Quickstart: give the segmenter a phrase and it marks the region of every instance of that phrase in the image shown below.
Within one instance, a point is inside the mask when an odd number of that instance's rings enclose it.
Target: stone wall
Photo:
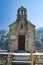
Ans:
[[[9,31],[9,39],[11,44],[12,42],[12,45],[14,41],[14,49],[14,50],[18,50],[18,36],[21,35],[25,35],[25,50],[29,51],[32,46],[33,51],[34,49],[35,51],[35,27],[31,24],[28,22],[27,25],[25,25],[22,29],[21,26],[20,22],[21,22],[23,21],[19,21],[17,25],[17,21],[15,25],[15,23],[10,26]],[[24,20],[24,22],[25,22],[25,21]],[[20,25],[19,26],[19,24],[20,24]]]
[[[16,55],[14,56],[13,57],[14,61],[18,60],[22,60],[22,59],[26,61],[27,63],[27,61],[31,61],[30,58],[32,56],[26,56],[18,55],[20,56]],[[43,55],[36,55],[35,58],[35,65],[43,65]],[[5,55],[1,55],[0,58],[0,65],[3,64],[1,65],[5,65],[6,59],[7,56]],[[14,62],[14,64],[15,64],[15,63]]]
[[[43,65],[43,55],[37,55],[35,59],[35,65]]]

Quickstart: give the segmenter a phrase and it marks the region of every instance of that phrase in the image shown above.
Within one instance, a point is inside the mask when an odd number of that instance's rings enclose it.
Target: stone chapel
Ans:
[[[9,45],[11,46],[13,42],[14,44],[14,51],[19,50],[17,51],[21,50],[19,51],[25,51],[29,52],[32,47],[33,51],[35,51],[35,25],[34,25],[29,21],[27,19],[27,12],[26,8],[24,8],[23,6],[21,7],[17,10],[17,17],[16,21],[15,21],[10,25],[9,26],[9,43],[10,41]],[[10,47],[9,46],[9,48],[10,48]]]

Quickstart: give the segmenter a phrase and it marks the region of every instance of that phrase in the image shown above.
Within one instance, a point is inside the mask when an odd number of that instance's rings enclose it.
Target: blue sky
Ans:
[[[31,20],[31,24],[32,23],[37,27],[35,28],[43,27],[43,0],[0,0],[0,30],[6,29],[4,30],[9,30],[9,25],[15,21],[17,17],[16,14],[17,16],[17,9],[22,6],[24,6],[27,10],[27,18],[30,22]]]

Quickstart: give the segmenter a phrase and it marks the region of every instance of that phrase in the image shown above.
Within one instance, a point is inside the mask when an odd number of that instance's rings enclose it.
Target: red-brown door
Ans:
[[[23,35],[19,35],[18,40],[18,50],[25,50],[25,36]]]

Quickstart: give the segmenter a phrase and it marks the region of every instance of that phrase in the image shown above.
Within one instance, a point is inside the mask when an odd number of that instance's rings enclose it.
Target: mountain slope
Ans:
[[[36,31],[38,34],[43,34],[43,27],[39,27],[41,28],[37,28]]]
[[[7,49],[8,47],[8,38],[9,36],[7,31],[5,30],[0,30],[0,49]]]
[[[36,29],[36,36],[35,34],[36,38],[36,46],[39,50],[41,48],[42,50],[43,46],[43,27],[39,27],[41,28]]]

